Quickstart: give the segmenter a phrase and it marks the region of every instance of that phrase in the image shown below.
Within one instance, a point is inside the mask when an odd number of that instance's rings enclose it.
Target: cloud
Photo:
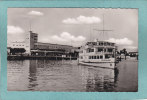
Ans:
[[[80,15],[79,17],[75,18],[68,18],[63,20],[62,22],[66,24],[91,24],[98,23],[102,20],[98,17],[92,16],[93,17],[88,17]]]
[[[128,38],[119,39],[111,38],[107,41],[112,42],[113,42],[120,45],[132,45],[133,43],[133,41],[128,39]]]
[[[49,42],[61,44],[69,45],[78,46],[82,44],[86,39],[84,36],[76,36],[69,34],[71,33],[65,32],[63,32],[59,35],[54,35],[49,38],[48,41]]]
[[[37,11],[31,11],[27,14],[32,15],[41,16],[45,15],[41,12]]]
[[[24,33],[24,31],[21,27],[17,26],[9,26],[8,24],[7,29],[7,33],[10,34],[17,34]]]
[[[139,49],[135,46],[124,46],[129,49],[134,49],[132,50],[137,49]]]
[[[85,39],[86,38],[82,36],[78,36],[76,37],[67,32],[62,32],[60,35],[60,36],[55,35],[51,38],[57,39],[55,38],[59,39],[63,41],[70,41],[68,40],[76,42],[79,41],[84,41]]]

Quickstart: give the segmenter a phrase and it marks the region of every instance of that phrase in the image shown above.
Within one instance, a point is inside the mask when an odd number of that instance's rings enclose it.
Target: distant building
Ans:
[[[130,52],[127,54],[131,57],[135,57],[138,56],[138,52]]]
[[[12,42],[10,46],[12,48],[25,48],[26,46],[25,42],[21,42],[15,41],[17,42]]]
[[[42,55],[46,54],[44,55],[51,53],[57,53],[55,54],[59,53],[61,54],[74,53],[75,50],[76,52],[78,48],[72,47],[74,46],[66,45],[55,44],[49,43],[44,43],[38,42],[38,34],[36,33],[32,33],[34,32],[30,31],[26,34],[25,41],[26,42],[12,42],[11,44],[11,48],[24,48],[26,50],[26,54],[33,55],[31,54],[36,55],[40,54]]]

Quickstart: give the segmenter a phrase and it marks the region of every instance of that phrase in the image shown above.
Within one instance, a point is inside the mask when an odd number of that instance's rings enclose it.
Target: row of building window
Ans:
[[[70,50],[72,48],[66,48],[68,47],[63,48],[65,47],[55,46],[49,46],[39,45],[35,45],[35,48],[48,49],[63,49]]]
[[[13,46],[25,46],[23,45],[17,45],[13,44]]]

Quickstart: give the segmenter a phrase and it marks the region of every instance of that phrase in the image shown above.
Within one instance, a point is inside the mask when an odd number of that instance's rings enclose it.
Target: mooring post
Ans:
[[[125,55],[125,61],[126,59],[126,53]]]
[[[120,62],[121,60],[121,54],[120,56]]]

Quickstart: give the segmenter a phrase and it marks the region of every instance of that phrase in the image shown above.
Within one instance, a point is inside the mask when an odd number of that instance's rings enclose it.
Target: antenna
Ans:
[[[32,22],[31,24],[31,18],[29,21],[29,30],[32,31],[32,24],[31,26]]]

